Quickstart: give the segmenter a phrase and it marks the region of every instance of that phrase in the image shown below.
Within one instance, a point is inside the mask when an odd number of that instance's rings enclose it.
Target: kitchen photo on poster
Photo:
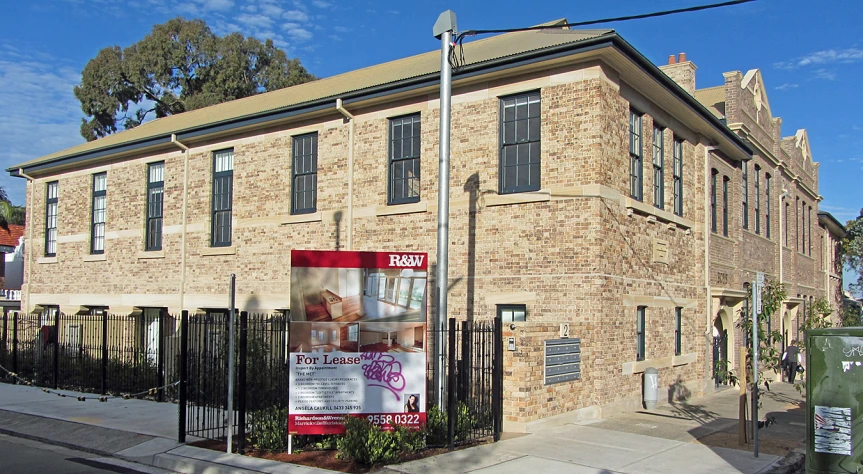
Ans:
[[[387,430],[396,425],[419,427],[425,423],[426,401],[426,328],[427,254],[410,252],[296,251],[292,252],[291,284],[290,375],[289,433],[297,434],[335,434],[344,432],[343,415],[362,416]]]

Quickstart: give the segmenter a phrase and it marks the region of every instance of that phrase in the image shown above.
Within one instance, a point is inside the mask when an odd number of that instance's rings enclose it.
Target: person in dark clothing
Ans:
[[[782,365],[783,369],[786,373],[788,383],[793,384],[799,367],[802,363],[802,362],[798,347],[796,345],[796,341],[792,341],[790,345],[787,347],[785,352],[782,357]]]

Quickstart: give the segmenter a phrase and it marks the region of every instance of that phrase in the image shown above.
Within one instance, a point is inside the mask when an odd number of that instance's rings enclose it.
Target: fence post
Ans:
[[[456,391],[458,388],[456,382],[456,319],[450,318],[448,322],[448,362],[447,366],[448,374],[447,410],[448,416],[448,445],[450,450],[454,450],[457,412],[456,399]]]
[[[108,345],[107,341],[108,327],[108,311],[103,311],[102,316],[102,333],[101,356],[101,391],[102,395],[107,395],[107,377],[108,355]]]
[[[60,312],[59,307],[55,314],[54,320],[54,324],[56,336],[56,340],[54,345],[53,364],[53,388],[58,389],[59,369],[60,335]]]
[[[471,335],[472,333],[469,321],[461,321],[461,359],[459,367],[459,383],[458,400],[465,402],[468,400],[471,374]]]
[[[166,309],[159,310],[158,337],[157,372],[157,386],[159,387],[157,397],[157,402],[163,402],[165,389],[164,386],[166,382],[165,373],[165,349],[164,326],[166,315]]]
[[[18,371],[18,365],[17,361],[18,357],[18,321],[19,315],[16,313],[13,318],[13,331],[12,348],[13,346],[12,355],[12,371],[17,374]],[[13,377],[12,383],[17,385],[17,378]]]
[[[248,312],[243,310],[240,314],[240,327],[238,373],[238,382],[237,386],[238,392],[238,453],[242,455],[245,451],[246,405],[247,350],[248,336]]]
[[[8,344],[8,311],[4,307],[3,320],[2,348],[2,363],[5,368],[7,364]],[[7,376],[3,373],[3,377]]]
[[[178,443],[186,443],[186,420],[187,398],[188,342],[188,310],[182,310],[180,333],[180,338],[179,387],[178,416]]]
[[[503,407],[502,403],[503,397],[503,356],[502,321],[499,316],[494,319],[494,347],[492,380],[493,390],[492,400],[493,420],[493,432],[494,441],[499,441],[502,430],[503,418]]]

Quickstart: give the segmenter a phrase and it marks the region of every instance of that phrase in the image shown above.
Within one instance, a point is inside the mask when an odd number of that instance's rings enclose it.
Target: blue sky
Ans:
[[[449,8],[456,12],[460,29],[492,29],[528,26],[560,18],[577,21],[628,15],[712,3],[708,0],[603,1],[597,0],[527,2],[523,0],[401,2],[354,0],[30,0],[24,1],[2,0],[0,29],[0,164],[3,168],[80,143],[79,126],[83,115],[71,90],[88,60],[110,45],[128,46],[147,34],[153,25],[177,16],[204,19],[218,35],[236,30],[262,39],[271,38],[316,75],[322,77],[440,48],[430,31],[439,13]],[[821,163],[820,192],[824,199],[820,206],[843,222],[856,217],[863,206],[863,147],[857,146],[863,139],[863,99],[858,82],[863,75],[863,43],[858,37],[863,18],[863,4],[858,0],[809,1],[795,0],[759,0],[753,3],[699,12],[598,26],[613,28],[654,63],[665,65],[668,55],[683,52],[697,65],[698,88],[723,84],[722,72],[761,68],[772,112],[783,119],[782,136],[789,136],[802,127],[808,130],[814,159]],[[15,204],[24,204],[24,181],[1,174],[0,183]]]

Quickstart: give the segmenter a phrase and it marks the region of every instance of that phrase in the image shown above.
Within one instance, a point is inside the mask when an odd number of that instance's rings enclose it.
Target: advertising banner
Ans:
[[[291,252],[291,312],[289,350],[290,389],[288,431],[292,434],[344,434],[343,416],[361,416],[386,429],[396,425],[418,427],[425,424],[426,408],[426,324],[427,254],[410,252],[295,251]]]

